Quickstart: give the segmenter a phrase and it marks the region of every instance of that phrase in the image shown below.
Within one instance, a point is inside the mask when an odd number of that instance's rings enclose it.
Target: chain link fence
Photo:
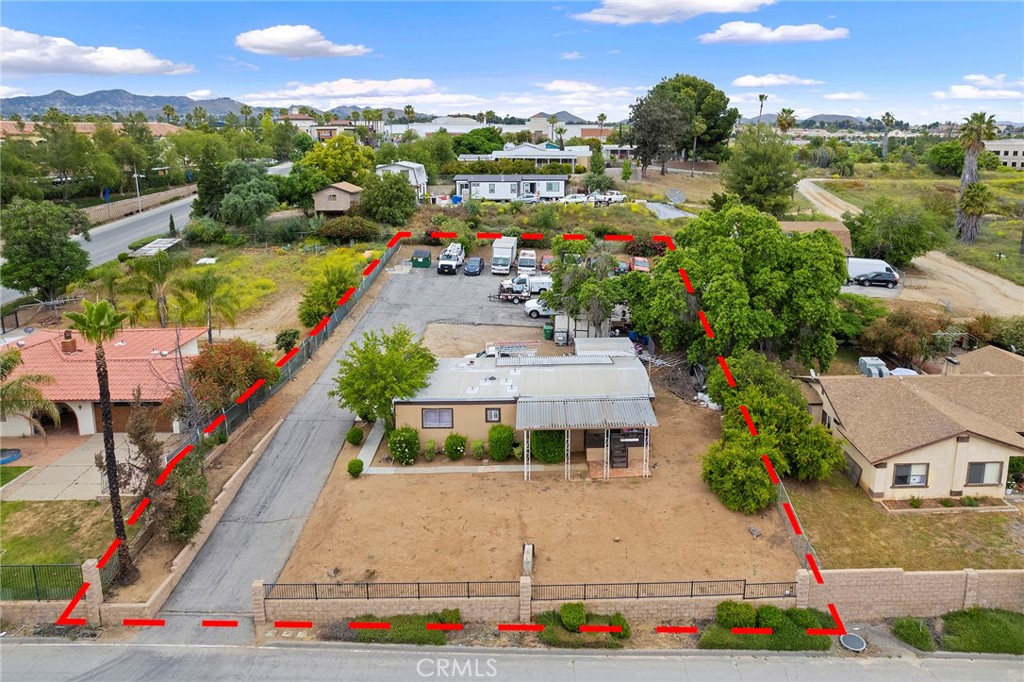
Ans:
[[[788,503],[799,528],[803,531],[803,525],[800,521],[793,503],[784,485],[781,481],[777,486],[777,510],[781,517],[782,521],[801,566],[805,569],[810,569],[807,559],[808,554],[812,556],[819,569],[823,567],[809,539],[805,533],[797,534],[790,521],[783,505]]]

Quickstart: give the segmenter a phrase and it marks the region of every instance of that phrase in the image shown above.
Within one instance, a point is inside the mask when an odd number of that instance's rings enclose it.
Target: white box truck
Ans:
[[[851,283],[854,277],[873,272],[887,272],[896,275],[898,279],[901,277],[900,272],[883,260],[879,259],[875,259],[847,257],[847,284]]]
[[[521,275],[533,275],[537,270],[537,258],[535,250],[522,250],[519,254],[519,258],[517,264],[517,273]]]
[[[517,238],[513,237],[500,237],[492,242],[492,256],[490,262],[491,274],[510,274],[512,266],[516,259],[517,243]]]

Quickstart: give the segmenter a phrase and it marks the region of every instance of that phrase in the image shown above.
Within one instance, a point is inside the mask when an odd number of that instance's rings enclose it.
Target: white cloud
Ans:
[[[296,58],[301,57],[345,57],[362,56],[372,51],[364,45],[336,44],[326,39],[320,31],[307,25],[277,25],[268,28],[244,32],[236,36],[235,44],[242,49],[258,54],[283,56]]]
[[[714,32],[700,35],[699,40],[703,43],[764,43],[809,42],[823,41],[849,38],[849,30],[845,28],[828,29],[818,24],[782,25],[774,29],[755,22],[734,21],[723,24]]]
[[[821,96],[827,100],[850,101],[856,101],[869,99],[868,95],[861,91],[854,91],[850,92],[838,92],[825,94]]]
[[[192,99],[206,99],[212,97],[212,91],[209,89],[200,89],[186,93],[186,96]]]
[[[560,54],[560,59],[565,60],[578,60],[583,58],[583,56],[580,52],[576,51],[569,52],[564,52]]]
[[[571,15],[578,20],[601,24],[630,25],[645,23],[657,24],[682,22],[705,13],[746,13],[755,11],[764,6],[773,4],[775,0],[603,0],[601,7],[579,14]]]
[[[136,48],[130,49],[105,46],[80,46],[65,38],[52,36],[45,36],[0,26],[0,44],[4,45],[0,63],[7,74],[35,74],[50,73],[73,74],[116,75],[158,74],[173,75],[194,72],[194,66],[159,58],[145,50]]]
[[[947,91],[936,91],[931,93],[932,98],[943,100],[1009,100],[1024,99],[1024,92],[1018,89],[1010,89],[1015,87],[1024,86],[1024,80],[1006,81],[1006,74],[998,74],[993,77],[980,74],[968,74],[962,79],[970,84],[966,85],[958,84],[950,86]]]
[[[783,74],[765,74],[761,76],[747,75],[739,77],[732,81],[732,85],[739,87],[763,87],[789,85],[797,85],[801,86],[820,85],[824,83],[823,81],[806,78],[801,78],[795,75]]]
[[[760,104],[759,93],[745,92],[747,93],[741,93],[728,95],[730,105],[741,104]],[[787,101],[781,98],[776,95],[768,93],[760,93],[761,94],[767,94],[766,106],[773,106],[777,103]]]
[[[616,55],[621,54],[621,50],[619,49],[613,49],[608,51],[609,56],[610,55]]]
[[[258,71],[259,67],[254,64],[240,60],[232,56],[222,56],[221,59],[229,66],[235,66],[247,69],[251,71]]]
[[[13,97],[24,96],[28,94],[28,92],[20,88],[9,86],[0,85],[0,97],[4,98]]]

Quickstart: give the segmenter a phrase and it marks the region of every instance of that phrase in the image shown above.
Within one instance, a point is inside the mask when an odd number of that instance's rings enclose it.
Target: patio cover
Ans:
[[[602,397],[598,398],[519,398],[516,407],[516,430],[594,429],[657,427],[657,420],[648,397]]]

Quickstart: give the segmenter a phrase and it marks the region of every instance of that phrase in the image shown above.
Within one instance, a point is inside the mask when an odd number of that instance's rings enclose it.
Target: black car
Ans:
[[[464,275],[469,276],[475,276],[479,275],[484,271],[485,265],[484,259],[480,257],[470,257],[465,262],[463,269]]]
[[[862,286],[883,285],[891,289],[898,285],[899,279],[897,275],[889,272],[871,272],[853,277],[853,282]]]

